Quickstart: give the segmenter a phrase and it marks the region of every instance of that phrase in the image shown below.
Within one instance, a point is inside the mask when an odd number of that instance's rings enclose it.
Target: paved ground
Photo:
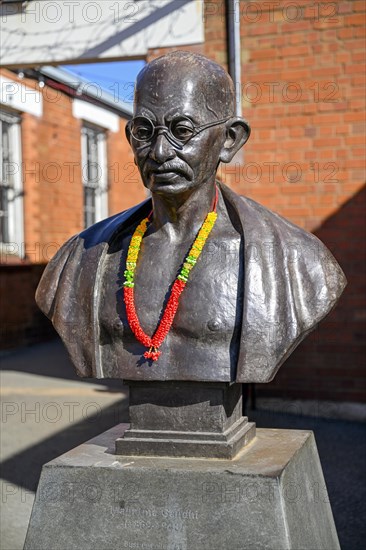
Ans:
[[[62,346],[58,341],[19,350],[1,358],[2,416],[1,458],[2,462],[1,486],[2,500],[0,549],[5,550],[21,550],[23,545],[32,505],[42,465],[68,450],[119,422],[127,421],[127,406],[128,398],[126,390],[119,382],[105,380],[101,383],[77,378]],[[358,550],[363,547],[366,539],[365,488],[366,456],[366,440],[365,425],[361,423],[258,410],[249,412],[249,416],[261,427],[308,429],[314,430],[339,536],[343,550]]]

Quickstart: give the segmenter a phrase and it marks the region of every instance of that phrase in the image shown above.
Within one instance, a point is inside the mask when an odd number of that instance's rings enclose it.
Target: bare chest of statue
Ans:
[[[125,268],[127,252],[134,226],[124,233],[117,236],[105,258],[103,274],[102,292],[99,303],[100,349],[104,376],[136,380],[172,380],[231,381],[235,379],[241,327],[244,277],[243,239],[223,204],[218,210],[217,221],[194,268],[190,274],[189,280],[180,298],[179,305],[172,327],[159,351],[163,352],[156,363],[143,358],[144,346],[137,341],[128,324],[123,297],[123,273]],[[192,242],[180,242],[173,245],[156,233],[147,233],[143,239],[135,275],[135,305],[140,324],[146,334],[152,336],[157,327],[168,298],[171,286],[177,275]]]

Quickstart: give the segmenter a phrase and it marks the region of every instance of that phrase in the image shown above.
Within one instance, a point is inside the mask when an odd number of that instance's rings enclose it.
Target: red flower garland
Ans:
[[[156,361],[161,354],[158,350],[169,331],[172,325],[179,303],[179,298],[186,284],[184,281],[176,280],[173,285],[170,296],[161,320],[157,329],[152,339],[144,332],[139,322],[136,311],[134,301],[134,291],[133,287],[124,287],[124,299],[126,306],[127,320],[136,338],[146,347],[150,350],[144,353],[144,357]]]
[[[134,274],[141,242],[149,221],[149,218],[144,219],[136,229],[132,237],[128,251],[125,275],[124,290],[124,299],[128,323],[137,340],[150,349],[143,354],[146,359],[157,360],[161,354],[159,350],[173,323],[178,308],[180,296],[185,287],[191,270],[194,266],[203,248],[207,238],[212,229],[217,217],[216,208],[218,197],[218,192],[216,188],[216,195],[212,212],[208,214],[186,258],[180,273],[174,283],[165,309],[160,322],[153,336],[149,337],[142,328],[139,321],[135,307],[134,298]]]

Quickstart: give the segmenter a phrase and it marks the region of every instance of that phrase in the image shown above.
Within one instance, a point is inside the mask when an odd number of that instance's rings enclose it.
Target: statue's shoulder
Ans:
[[[221,186],[224,196],[235,208],[243,228],[247,256],[261,260],[262,268],[268,267],[269,271],[275,268],[281,271],[285,270],[290,278],[297,281],[299,277],[308,288],[317,287],[320,279],[323,278],[332,298],[341,294],[346,284],[346,278],[338,263],[326,246],[315,235],[296,225],[280,215],[251,199],[237,194],[225,186]]]
[[[50,318],[53,313],[56,295],[66,295],[75,290],[75,284],[86,270],[96,274],[97,267],[106,245],[111,241],[116,233],[130,226],[149,213],[150,201],[146,200],[136,206],[98,222],[80,233],[75,235],[62,245],[58,251],[45,268],[36,292],[36,301],[41,310]],[[86,279],[83,274],[82,279]]]
[[[317,237],[265,207],[246,197],[242,197],[228,189],[223,189],[223,196],[234,207],[243,232],[245,253],[244,258],[245,294],[247,298],[242,321],[242,346],[238,361],[237,382],[270,382],[282,363],[311,330],[331,311],[345,288],[346,280],[344,273],[329,250]]]
[[[108,243],[112,239],[116,232],[132,224],[146,215],[151,209],[151,201],[148,199],[122,212],[100,221],[79,233],[77,237],[82,240],[85,248],[89,248],[102,243]]]

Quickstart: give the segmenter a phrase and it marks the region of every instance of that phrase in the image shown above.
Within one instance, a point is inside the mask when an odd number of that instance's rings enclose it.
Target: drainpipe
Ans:
[[[228,61],[229,73],[234,82],[236,94],[236,116],[242,116],[241,85],[241,55],[240,32],[240,4],[239,0],[226,0],[227,39]]]

